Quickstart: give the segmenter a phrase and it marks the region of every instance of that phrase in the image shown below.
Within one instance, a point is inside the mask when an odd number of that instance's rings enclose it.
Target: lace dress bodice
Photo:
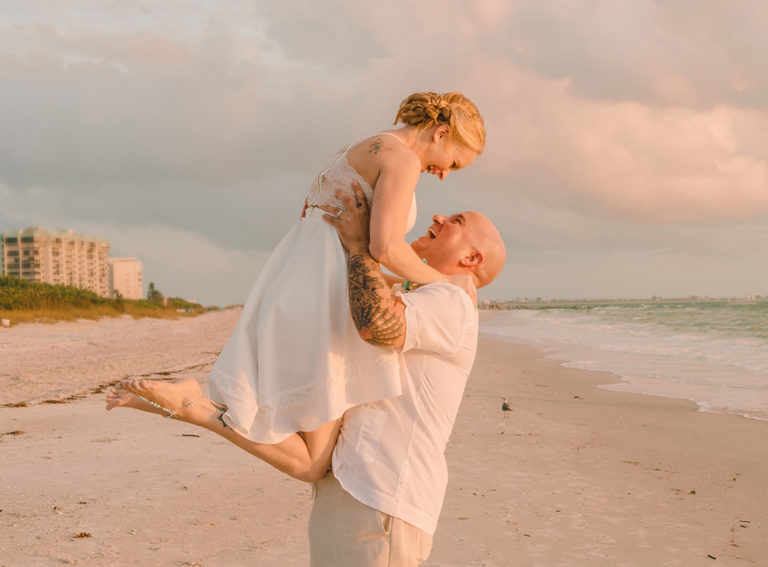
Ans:
[[[363,177],[350,165],[347,156],[349,149],[355,144],[353,143],[337,154],[328,162],[324,166],[313,181],[308,196],[307,202],[310,207],[322,205],[329,205],[343,209],[343,204],[335,197],[335,191],[341,188],[354,197],[351,185],[354,180],[360,184],[370,207],[373,197],[373,190]],[[411,230],[416,223],[417,209],[416,198],[414,193],[411,204],[406,225],[406,232]]]

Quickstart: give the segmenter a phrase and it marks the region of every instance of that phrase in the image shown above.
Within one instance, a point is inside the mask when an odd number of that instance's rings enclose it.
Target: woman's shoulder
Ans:
[[[394,161],[404,166],[411,165],[419,166],[419,159],[409,146],[396,133],[384,131],[368,137],[355,144],[352,148],[359,157],[365,157],[371,160],[380,162],[383,164]]]
[[[396,169],[420,171],[421,164],[418,157],[396,134],[388,132],[380,132],[354,143],[348,150],[348,161],[362,174],[364,169],[369,171],[373,169],[377,170],[376,178],[379,172],[386,170]]]
[[[372,155],[376,155],[386,152],[392,152],[411,151],[401,138],[392,132],[387,131],[383,131],[358,140],[349,146],[349,151],[358,150],[364,150]]]

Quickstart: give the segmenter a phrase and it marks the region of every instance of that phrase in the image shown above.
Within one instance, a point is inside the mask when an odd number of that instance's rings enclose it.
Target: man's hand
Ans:
[[[342,244],[349,252],[348,265],[348,285],[351,316],[362,339],[375,346],[401,348],[404,344],[406,331],[405,306],[392,292],[390,286],[382,273],[379,263],[371,257],[368,249],[369,243],[369,210],[365,196],[359,184],[353,183],[354,198],[344,191],[336,190],[336,196],[342,203],[345,209],[338,214],[338,207],[326,206],[320,208],[331,214],[323,216],[324,220],[336,229]]]
[[[338,214],[338,208],[326,205],[320,207],[329,214],[323,216],[324,220],[336,229],[342,244],[347,251],[351,253],[362,251],[368,252],[370,238],[369,231],[370,213],[364,192],[357,182],[353,182],[352,187],[354,194],[354,198],[342,190],[337,190],[335,195],[342,203],[345,210]]]

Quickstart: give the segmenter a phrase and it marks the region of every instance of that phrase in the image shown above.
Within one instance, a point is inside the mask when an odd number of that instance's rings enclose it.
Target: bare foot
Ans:
[[[163,415],[167,414],[159,409],[120,386],[111,386],[107,391],[105,399],[106,403],[106,408],[108,411],[118,407],[126,407]]]
[[[205,397],[197,381],[191,378],[186,378],[171,382],[139,379],[127,380],[120,383],[114,394],[110,392],[107,396],[107,409],[114,407],[125,406],[152,412],[193,424],[211,429],[224,426],[220,418],[226,408],[212,402],[209,398]]]

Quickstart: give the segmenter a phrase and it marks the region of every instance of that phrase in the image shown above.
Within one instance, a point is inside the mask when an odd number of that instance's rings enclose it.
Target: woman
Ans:
[[[246,302],[236,328],[213,367],[210,378],[211,399],[204,397],[195,379],[175,382],[127,381],[107,394],[107,408],[126,406],[163,414],[210,429],[297,479],[317,480],[328,467],[342,412],[355,405],[400,395],[400,370],[396,353],[369,345],[360,339],[349,314],[345,254],[334,229],[321,219],[328,206],[343,214],[343,208],[334,191],[342,186],[352,193],[351,182],[359,182],[371,209],[371,255],[386,268],[410,282],[421,284],[447,280],[475,294],[470,276],[447,277],[422,262],[404,240],[416,218],[414,191],[420,174],[426,172],[444,179],[449,172],[469,165],[483,150],[485,139],[484,124],[474,104],[460,93],[413,93],[401,103],[395,122],[404,124],[398,129],[385,131],[352,144],[337,154],[315,178],[306,201],[305,215],[283,239],[260,274]]]

